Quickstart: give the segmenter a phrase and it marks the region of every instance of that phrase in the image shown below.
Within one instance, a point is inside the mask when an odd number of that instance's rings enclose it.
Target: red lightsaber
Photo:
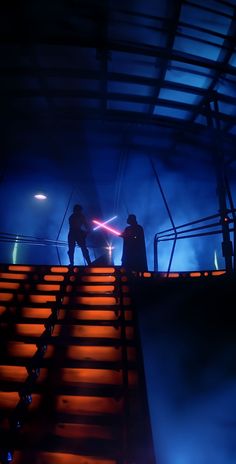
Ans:
[[[102,223],[96,220],[93,220],[94,223],[105,229],[118,236],[122,235],[121,234],[121,232],[104,224],[105,223]]]
[[[112,221],[118,217],[116,216],[114,216],[109,219],[103,222],[103,226],[104,225]],[[100,228],[102,226],[97,225],[99,226],[94,227],[93,230],[96,230]]]

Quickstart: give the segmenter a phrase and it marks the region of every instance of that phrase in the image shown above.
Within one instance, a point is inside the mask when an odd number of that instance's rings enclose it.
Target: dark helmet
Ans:
[[[81,205],[77,204],[75,205],[74,206],[73,211],[74,213],[82,211],[82,209],[83,209]]]
[[[135,215],[133,214],[129,214],[128,218],[127,219],[127,223],[131,225],[137,224],[137,220]]]

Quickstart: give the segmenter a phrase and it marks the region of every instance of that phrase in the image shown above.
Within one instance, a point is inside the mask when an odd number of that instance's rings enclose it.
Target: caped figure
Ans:
[[[121,261],[124,268],[129,271],[147,271],[147,262],[145,240],[144,231],[142,226],[137,223],[136,217],[134,214],[130,214],[127,219],[128,225],[120,236],[123,237],[123,250],[122,257]]]
[[[68,254],[70,262],[70,265],[74,265],[74,255],[76,243],[80,247],[84,258],[88,265],[91,264],[90,255],[89,257],[89,252],[86,245],[86,238],[90,228],[85,216],[82,211],[83,211],[82,205],[76,204],[73,209],[73,212],[69,218],[68,248]]]

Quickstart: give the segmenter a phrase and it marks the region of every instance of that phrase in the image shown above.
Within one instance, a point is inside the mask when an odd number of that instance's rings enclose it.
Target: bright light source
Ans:
[[[44,194],[40,193],[36,194],[35,193],[34,198],[36,198],[38,200],[46,200],[47,198],[48,197]]]
[[[114,248],[110,243],[106,248],[108,251],[109,257],[113,256],[112,255],[112,251]]]

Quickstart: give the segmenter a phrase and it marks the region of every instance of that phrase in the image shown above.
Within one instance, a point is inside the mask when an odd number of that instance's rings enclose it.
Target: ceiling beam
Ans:
[[[230,65],[226,62],[222,63],[218,61],[211,60],[206,58],[175,50],[170,51],[161,47],[142,44],[121,43],[110,40],[108,40],[106,46],[106,50],[112,52],[112,51],[151,57],[155,59],[158,57],[188,65],[194,65],[210,71],[218,71],[222,74],[236,75],[236,68]],[[1,44],[6,46],[13,45],[19,47],[28,47],[34,44],[61,46],[68,46],[97,49],[98,44],[97,44],[95,39],[72,36],[52,35],[54,36],[40,34],[34,35],[33,32],[30,36],[27,34],[23,34],[20,36],[12,31],[8,34],[0,33],[0,40]]]
[[[173,47],[179,19],[181,11],[182,4],[182,0],[176,0],[173,4],[173,8],[171,12],[171,19],[169,23],[170,25],[167,35],[166,48],[169,54],[171,54]],[[166,72],[169,66],[169,62],[162,58],[159,64],[158,69],[158,77],[156,85],[151,94],[154,100],[154,103],[149,106],[148,112],[153,114],[155,110],[155,106],[159,103],[157,102],[155,103],[155,99],[158,100],[159,95],[165,79]]]
[[[25,67],[20,66],[18,67],[9,67],[1,68],[1,76],[7,78],[19,78],[23,77],[32,78],[38,78],[39,74],[45,78],[55,77],[62,78],[69,78],[89,80],[99,80],[100,76],[100,71],[96,71],[85,69],[68,68],[64,67],[56,68],[31,66]],[[107,79],[112,82],[120,82],[130,84],[137,84],[145,86],[154,87],[161,82],[159,79],[143,76],[131,75],[123,73],[111,72],[107,71]],[[204,96],[208,94],[208,90],[209,89],[166,80],[163,83],[163,88],[189,93],[198,96]],[[235,104],[236,102],[235,98],[230,95],[226,95],[218,92],[218,99],[223,102]],[[10,91],[11,87],[7,88],[8,82],[5,82],[5,87],[7,92]]]
[[[207,93],[195,109],[190,118],[191,121],[193,122],[198,115],[202,112],[202,107],[207,106],[210,102],[216,98],[216,94],[217,84],[220,78],[224,73],[225,66],[229,66],[229,62],[235,50],[235,43],[229,41],[227,37],[223,43],[228,46],[224,50],[222,47],[217,61],[219,63],[220,67],[214,71],[214,74],[210,84],[207,88]],[[233,12],[231,19],[231,24],[228,32],[230,36],[235,36],[236,32],[236,7],[234,7]]]

